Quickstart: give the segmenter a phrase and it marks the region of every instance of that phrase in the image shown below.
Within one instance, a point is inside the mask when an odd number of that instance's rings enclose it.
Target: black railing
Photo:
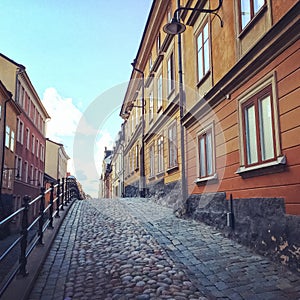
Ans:
[[[28,257],[37,245],[43,245],[44,232],[49,228],[54,228],[53,222],[55,218],[60,218],[60,211],[64,210],[64,206],[68,206],[75,199],[79,199],[79,193],[77,185],[72,178],[67,178],[66,181],[63,177],[62,182],[58,179],[56,184],[52,183],[50,187],[46,191],[43,186],[39,195],[33,200],[27,195],[23,197],[23,206],[19,209],[4,219],[0,221],[0,227],[14,220],[17,216],[21,215],[20,236],[16,237],[0,255],[0,267],[1,269],[5,258],[13,251],[15,251],[17,245],[20,244],[19,260],[18,263],[13,266],[8,275],[2,283],[0,281],[0,298],[13,279],[18,274],[24,277],[28,275],[26,268]],[[30,208],[39,205],[39,212],[38,217],[30,216]],[[29,241],[28,234],[34,230],[37,231]],[[49,203],[45,202],[48,197]],[[30,218],[32,219],[30,224]]]

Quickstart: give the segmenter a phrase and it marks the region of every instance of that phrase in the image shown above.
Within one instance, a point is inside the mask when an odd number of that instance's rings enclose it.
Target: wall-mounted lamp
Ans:
[[[215,15],[219,18],[221,25],[222,28],[223,26],[223,22],[221,18],[217,13],[217,12],[220,8],[222,5],[223,0],[219,0],[219,4],[217,8],[213,9],[203,9],[184,7],[180,7],[175,10],[174,13],[173,17],[170,23],[164,25],[163,30],[165,32],[172,35],[180,34],[186,30],[186,25],[180,22],[180,19],[179,12],[183,10],[188,11],[196,11],[204,13],[211,13]]]

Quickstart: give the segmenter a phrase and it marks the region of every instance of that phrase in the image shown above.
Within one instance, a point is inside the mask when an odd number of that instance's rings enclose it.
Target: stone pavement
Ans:
[[[300,299],[300,276],[287,270],[282,266],[273,263],[266,258],[256,255],[248,249],[224,237],[217,231],[203,224],[190,220],[179,219],[174,216],[171,209],[160,206],[146,199],[129,198],[131,199],[107,199],[84,201],[77,201],[71,208],[60,230],[29,298],[31,300],[42,299],[179,299]]]

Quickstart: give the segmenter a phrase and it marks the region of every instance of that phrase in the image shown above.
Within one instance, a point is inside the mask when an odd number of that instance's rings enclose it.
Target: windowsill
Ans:
[[[265,5],[260,8],[260,9],[256,14],[242,30],[241,28],[241,31],[239,35],[238,36],[239,39],[243,38],[254,26],[263,15],[264,13],[267,9],[267,5],[265,3]]]
[[[162,112],[163,107],[162,109],[162,105],[158,108],[157,112],[158,114],[161,110]]]
[[[150,176],[149,176],[148,180],[151,181],[155,179],[155,177],[156,176],[152,175]]]
[[[169,93],[167,97],[168,100],[170,100],[170,98],[174,95],[175,91],[175,88],[173,88]]]
[[[260,170],[278,166],[286,165],[286,157],[285,155],[277,158],[277,160],[261,164],[253,166],[245,167],[246,166],[241,166],[235,173],[240,175],[242,176],[245,174]]]
[[[178,170],[179,168],[179,167],[177,164],[176,166],[170,167],[165,171],[168,173],[168,174]]]
[[[157,172],[156,177],[158,177],[158,178],[163,176],[165,173],[166,172],[162,171],[158,173]]]
[[[197,85],[197,89],[198,88],[206,81],[209,76],[211,72],[210,70],[198,81]]]
[[[193,182],[197,184],[205,182],[214,180],[218,179],[217,173],[214,174],[210,176],[201,178],[198,178]]]

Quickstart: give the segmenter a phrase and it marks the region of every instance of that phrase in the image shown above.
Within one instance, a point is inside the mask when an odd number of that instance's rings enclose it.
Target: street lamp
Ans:
[[[142,139],[141,152],[141,156],[140,163],[141,161],[140,176],[140,197],[145,198],[146,195],[145,186],[145,146],[144,137],[145,133],[145,98],[144,93],[145,85],[144,72],[137,68],[136,65],[136,60],[135,58],[132,64],[131,62],[131,64],[134,70],[142,75],[142,87],[141,85],[142,91],[142,107],[141,105],[142,111]]]
[[[173,17],[170,23],[166,24],[163,28],[164,32],[168,33],[169,34],[174,35],[182,33],[186,30],[186,25],[180,22],[180,19],[179,12],[183,10],[186,11],[196,11],[204,13],[211,13],[215,15],[219,18],[221,25],[222,28],[223,26],[223,22],[219,15],[216,13],[220,8],[222,5],[223,0],[219,0],[219,4],[217,8],[213,9],[203,9],[184,7],[180,7],[175,10],[174,13]]]
[[[182,121],[184,114],[184,105],[185,103],[183,87],[182,53],[181,42],[181,35],[186,29],[186,25],[180,22],[179,11],[196,11],[204,13],[211,13],[215,15],[219,18],[222,28],[223,24],[221,17],[216,13],[222,5],[223,0],[219,0],[219,4],[217,8],[213,9],[203,9],[184,7],[180,7],[180,1],[178,0],[178,8],[174,12],[171,22],[163,26],[163,31],[171,35],[178,35],[178,62],[179,84],[179,98],[180,120],[180,134],[181,156],[182,169],[181,172],[182,198],[184,209],[186,209],[186,202],[188,195],[187,187],[186,183],[185,162],[185,138],[184,127]]]

